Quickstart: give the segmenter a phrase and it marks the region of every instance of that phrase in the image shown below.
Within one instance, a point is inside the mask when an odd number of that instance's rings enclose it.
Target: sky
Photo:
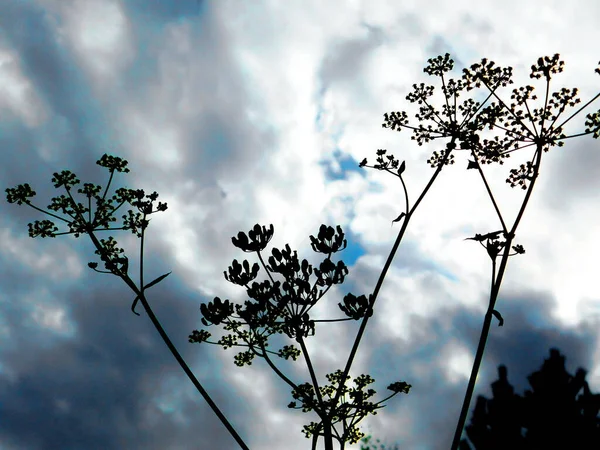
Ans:
[[[320,224],[343,227],[349,247],[338,255],[350,269],[344,284],[333,287],[315,308],[315,318],[342,318],[338,305],[346,293],[371,294],[400,228],[392,222],[404,208],[404,195],[397,177],[357,165],[364,157],[373,165],[378,148],[406,161],[405,180],[412,205],[434,171],[425,162],[436,145],[417,146],[407,133],[382,129],[383,113],[406,110],[412,118],[416,110],[405,98],[414,82],[440,83],[422,72],[428,59],[449,52],[455,61],[456,73],[485,57],[514,70],[515,86],[534,83],[539,96],[545,87],[529,79],[529,68],[540,57],[560,53],[566,68],[552,87],[578,87],[584,103],[599,91],[598,52],[600,4],[592,0],[561,1],[315,1],[3,0],[0,4],[0,179],[3,189],[28,182],[37,193],[32,203],[43,209],[59,194],[50,181],[53,173],[69,169],[82,181],[107,186],[108,172],[95,163],[105,152],[128,160],[131,173],[117,174],[110,186],[157,191],[168,210],[152,215],[144,243],[144,273],[147,281],[172,270],[171,275],[147,291],[148,301],[190,367],[251,449],[308,449],[311,443],[300,430],[317,416],[286,408],[292,399],[289,387],[260,358],[242,369],[233,364],[234,349],[188,342],[188,334],[202,327],[199,306],[217,296],[241,303],[248,298],[244,289],[227,282],[222,275],[234,259],[256,262],[257,257],[232,246],[231,237],[256,225],[274,225],[275,234],[266,251],[287,244],[314,265],[324,259],[311,251],[309,235],[317,235]],[[99,260],[89,238],[66,235],[53,239],[29,238],[26,223],[49,218],[25,205],[10,204],[0,201],[0,450],[201,449],[231,450],[239,448],[174,360],[140,305],[138,318],[129,309],[135,295],[117,276],[94,273],[86,263]],[[466,172],[467,157],[459,152],[457,163],[444,169],[414,215],[382,287],[350,375],[373,375],[376,401],[388,396],[387,385],[406,380],[413,389],[388,401],[385,408],[361,421],[361,430],[408,450],[449,449],[462,403],[489,296],[491,265],[483,247],[465,238],[499,229],[497,218],[476,171]],[[553,346],[567,356],[567,370],[587,369],[590,389],[600,392],[600,295],[597,287],[600,210],[600,142],[584,135],[544,154],[539,178],[516,237],[527,253],[510,259],[497,305],[506,323],[492,326],[475,394],[490,396],[498,365],[506,364],[511,383],[522,395],[528,374],[539,368]],[[321,382],[326,374],[344,368],[359,322],[321,323],[306,344]],[[507,222],[513,221],[524,194],[504,182],[509,170],[533,154],[520,153],[503,164],[484,167]],[[113,235],[130,259],[130,274],[139,274],[139,239],[127,231],[103,232],[99,236]],[[310,381],[302,359],[294,363],[279,360],[280,369],[298,383]],[[596,103],[573,120],[571,132],[583,131],[584,114],[598,110]],[[511,87],[499,91],[508,101]]]

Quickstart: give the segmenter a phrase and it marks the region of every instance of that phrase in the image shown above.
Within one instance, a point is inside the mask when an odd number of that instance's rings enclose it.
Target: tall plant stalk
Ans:
[[[495,308],[509,256],[526,253],[522,245],[512,245],[537,179],[543,153],[566,139],[589,134],[596,138],[600,136],[600,111],[587,115],[585,132],[568,136],[563,133],[563,126],[600,96],[596,96],[558,126],[557,121],[567,107],[573,107],[580,102],[576,88],[549,93],[551,75],[561,72],[563,64],[558,55],[542,58],[532,68],[531,77],[546,79],[544,107],[532,110],[529,103],[536,99],[531,85],[514,90],[508,107],[495,91],[512,83],[512,68],[501,68],[486,59],[464,70],[461,79],[446,78],[454,63],[448,54],[430,60],[423,72],[440,78],[444,98],[441,113],[430,103],[435,87],[423,84],[415,85],[406,100],[419,105],[418,126],[410,126],[406,112],[385,113],[383,127],[398,131],[408,127],[419,145],[443,138],[447,139],[444,149],[434,152],[427,161],[435,171],[412,207],[403,175],[407,167],[384,149],[377,150],[377,164],[369,167],[366,157],[358,166],[385,171],[399,178],[404,192],[405,208],[394,221],[402,224],[372,294],[356,296],[349,292],[338,305],[346,317],[314,320],[309,312],[334,284],[342,284],[349,270],[342,261],[333,262],[330,256],[346,248],[347,242],[339,225],[334,228],[321,224],[317,237],[310,235],[312,250],[327,255],[318,268],[314,268],[315,284],[308,282],[314,267],[305,260],[300,261],[288,245],[282,249],[273,248],[270,257],[264,259],[262,254],[274,233],[273,227],[255,225],[248,233],[240,232],[231,242],[244,252],[255,253],[269,278],[260,283],[255,282],[260,266],[234,260],[224,275],[226,280],[243,287],[253,300],[239,306],[218,297],[200,305],[203,326],[219,325],[231,333],[214,342],[207,330],[193,330],[188,342],[216,344],[224,348],[243,347],[249,349],[236,354],[233,361],[239,366],[250,365],[257,355],[291,388],[294,400],[287,407],[305,412],[314,411],[321,421],[304,426],[305,437],[312,438],[312,449],[316,450],[318,439],[323,436],[325,450],[332,450],[335,439],[344,450],[346,442],[357,443],[364,435],[356,426],[366,416],[383,407],[383,402],[400,393],[408,393],[412,385],[398,380],[387,387],[393,394],[375,403],[369,400],[376,392],[366,388],[375,380],[365,373],[353,379],[354,387],[348,387],[349,374],[377,298],[411,218],[444,167],[454,164],[454,151],[468,151],[473,159],[468,161],[467,169],[477,169],[501,224],[501,229],[467,238],[479,242],[486,250],[491,260],[491,286],[488,306],[472,370],[451,448],[458,448],[484,352],[493,316],[503,325],[503,318]],[[140,301],[163,340],[188,377],[242,449],[249,449],[193,374],[165,332],[146,299],[145,291],[167,277],[169,272],[144,285],[143,262],[144,240],[148,214],[168,209],[162,202],[154,209],[157,193],[144,196],[144,191],[121,188],[107,201],[106,196],[115,171],[128,172],[127,161],[106,154],[96,163],[110,170],[110,179],[102,197],[97,195],[103,188],[86,182],[78,192],[88,198],[88,208],[73,199],[70,189],[81,181],[67,169],[53,175],[55,188],[64,187],[68,195],[53,198],[48,208],[71,216],[69,220],[36,207],[28,199],[36,195],[28,184],[6,189],[8,202],[28,205],[67,223],[71,231],[60,233],[52,221],[44,220],[29,224],[29,236],[54,237],[65,234],[88,234],[108,271],[97,270],[95,261],[87,265],[95,271],[119,276],[136,295],[131,310]],[[344,369],[326,375],[329,385],[321,385],[306,347],[306,338],[314,335],[316,322],[361,321]],[[482,169],[484,164],[501,163],[513,152],[531,146],[536,150],[530,162],[511,171],[506,181],[527,191],[514,224],[508,229]],[[106,240],[97,238],[94,231],[129,230],[141,238],[139,288],[128,275],[128,259],[111,236]],[[302,354],[310,377],[308,382],[296,383],[283,373],[270,354],[294,362]],[[127,201],[140,212],[128,211],[121,228],[109,228],[113,215]],[[490,92],[482,104],[469,98],[459,103],[461,94],[483,86]],[[268,350],[268,337],[283,333],[293,342],[276,351]],[[480,134],[486,127],[503,131],[503,138],[482,139]],[[96,201],[96,210],[92,219],[92,196]],[[275,272],[286,280],[282,283],[274,279]]]

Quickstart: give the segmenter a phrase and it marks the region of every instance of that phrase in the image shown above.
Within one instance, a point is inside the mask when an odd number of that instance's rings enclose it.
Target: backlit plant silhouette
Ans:
[[[539,173],[542,155],[554,146],[563,146],[566,139],[590,134],[597,139],[600,134],[600,111],[586,115],[585,132],[568,136],[563,133],[563,126],[599,97],[599,93],[567,118],[559,121],[565,111],[576,106],[580,101],[577,88],[570,89],[564,88],[557,92],[550,92],[550,82],[554,74],[562,72],[564,64],[556,53],[553,57],[541,57],[531,68],[530,78],[545,80],[545,93],[542,107],[536,108],[531,104],[536,99],[532,85],[513,89],[511,97],[512,102],[508,106],[497,94],[498,88],[512,84],[512,67],[502,68],[484,58],[481,62],[463,70],[462,80],[445,80],[444,74],[452,69],[453,62],[447,53],[444,58],[438,56],[436,65],[424,69],[427,74],[440,76],[445,100],[440,113],[428,102],[434,91],[433,86],[413,85],[414,92],[406,96],[408,100],[422,105],[416,117],[421,121],[432,121],[433,125],[413,127],[408,124],[407,114],[403,112],[393,112],[385,115],[384,127],[399,131],[403,128],[413,129],[413,138],[419,145],[440,138],[450,138],[445,150],[435,151],[427,162],[438,169],[446,164],[454,162],[452,152],[458,150],[468,151],[472,159],[468,159],[467,170],[478,170],[502,228],[469,238],[478,242],[486,249],[492,264],[492,279],[489,302],[467,390],[452,444],[452,450],[458,448],[493,317],[498,318],[499,326],[503,326],[503,318],[495,307],[503,277],[510,256],[526,253],[521,244],[513,245],[517,229],[529,200]],[[500,210],[483,171],[483,164],[502,163],[511,153],[529,147],[534,149],[531,159],[517,169],[511,169],[506,181],[511,187],[520,186],[526,193],[514,223],[509,228]],[[461,91],[467,91],[485,86],[489,93],[482,104],[469,98],[457,107],[457,101]],[[501,130],[493,139],[482,139],[479,134],[486,127],[490,130]],[[393,174],[387,166],[397,167],[397,162],[388,156],[389,161],[383,169]],[[484,106],[491,97],[496,100]],[[400,230],[397,244],[404,230]],[[594,70],[600,75],[600,67]],[[366,158],[360,165],[366,165]]]
[[[393,222],[403,222],[374,289],[368,296],[348,293],[338,305],[346,318],[316,319],[309,312],[332,286],[343,282],[348,271],[343,261],[333,262],[330,257],[347,246],[342,229],[321,225],[317,238],[310,236],[313,251],[327,255],[317,270],[304,259],[301,263],[287,244],[284,249],[273,249],[266,265],[262,254],[275,230],[257,224],[247,234],[242,232],[232,239],[233,244],[245,252],[256,253],[269,279],[249,284],[258,276],[259,264],[235,260],[224,275],[227,280],[244,287],[251,300],[239,306],[218,297],[200,306],[203,326],[219,326],[231,333],[213,343],[207,330],[194,330],[189,337],[190,342],[219,344],[225,348],[237,346],[249,348],[233,357],[237,366],[249,364],[258,355],[291,387],[293,400],[288,407],[316,413],[321,422],[312,422],[302,429],[315,450],[319,436],[324,437],[325,450],[333,450],[334,438],[343,450],[346,442],[355,443],[365,435],[355,425],[369,413],[376,414],[382,402],[399,393],[408,393],[411,385],[399,380],[389,385],[392,395],[376,403],[369,401],[376,391],[366,388],[375,381],[365,374],[356,377],[352,388],[346,387],[350,370],[369,319],[376,312],[374,306],[385,277],[413,214],[444,167],[454,164],[454,151],[470,152],[467,169],[478,171],[498,217],[501,228],[466,238],[481,243],[491,259],[492,279],[489,302],[471,375],[452,445],[453,450],[458,448],[493,316],[502,324],[503,320],[495,305],[509,256],[525,253],[523,246],[515,243],[516,232],[538,176],[543,153],[566,139],[589,134],[596,138],[600,135],[600,111],[587,115],[584,132],[568,136],[563,133],[563,126],[597,98],[598,94],[566,119],[558,122],[564,112],[580,102],[577,89],[549,90],[552,76],[562,71],[563,65],[558,56],[540,58],[531,70],[531,78],[545,79],[546,87],[542,107],[535,108],[532,104],[536,97],[531,86],[514,89],[508,106],[497,94],[498,89],[512,84],[512,67],[501,68],[486,59],[464,70],[461,79],[447,78],[454,65],[448,54],[429,60],[423,72],[440,78],[443,101],[440,112],[431,103],[435,87],[423,84],[415,85],[406,100],[419,105],[418,126],[410,126],[406,112],[385,113],[383,127],[398,131],[408,127],[419,145],[441,139],[447,140],[443,148],[436,149],[427,161],[435,171],[411,208],[407,187],[402,176],[407,167],[385,150],[377,150],[377,164],[369,166],[366,158],[358,165],[388,172],[400,179],[405,197],[405,209]],[[97,263],[88,263],[95,271],[117,275],[136,293],[131,310],[139,301],[182,368],[243,450],[248,448],[192,373],[167,336],[146,300],[145,291],[168,276],[169,272],[144,285],[143,272],[143,244],[148,215],[167,209],[166,204],[153,205],[159,194],[145,195],[143,190],[120,188],[110,200],[106,197],[114,172],[128,172],[127,161],[106,154],[96,163],[110,170],[110,179],[102,197],[98,195],[102,187],[87,183],[77,191],[87,197],[87,207],[75,200],[70,189],[80,182],[70,170],[54,174],[53,182],[56,188],[64,187],[68,195],[54,198],[48,209],[68,215],[67,219],[36,207],[28,200],[36,194],[28,184],[6,189],[8,202],[28,205],[67,223],[70,231],[61,233],[51,220],[29,224],[29,236],[52,237],[65,234],[89,234],[107,271],[96,270]],[[304,343],[307,338],[316,334],[317,322],[361,321],[345,367],[327,375],[328,385],[320,385]],[[534,150],[531,160],[510,172],[506,181],[513,187],[520,186],[526,193],[515,222],[509,228],[501,213],[483,171],[485,164],[502,163],[511,153],[530,147]],[[95,231],[129,230],[141,239],[139,288],[128,275],[128,259],[111,236],[106,240],[96,238]],[[295,383],[279,370],[270,355],[294,361],[302,355],[310,375],[310,382]],[[285,335],[292,342],[275,352],[267,350],[268,338],[274,334]],[[140,212],[127,211],[121,228],[108,228],[117,219],[112,216],[126,201]],[[481,103],[470,98],[459,101],[460,97],[481,87],[488,90],[487,98]],[[486,128],[499,134],[490,139],[480,136]],[[314,271],[316,280],[312,287],[308,279]],[[284,278],[284,283],[273,279],[275,273]],[[92,196],[97,204],[92,218]],[[341,432],[334,426],[341,423]]]
[[[288,244],[282,251],[274,247],[266,265],[262,254],[274,233],[273,224],[267,229],[256,224],[248,234],[241,232],[231,240],[235,246],[246,252],[256,253],[269,278],[261,283],[251,282],[257,277],[260,267],[256,262],[251,268],[247,259],[241,264],[235,259],[224,275],[229,282],[245,287],[247,293],[255,302],[246,301],[244,305],[234,305],[228,300],[222,301],[219,297],[200,306],[203,325],[223,325],[224,330],[234,332],[224,336],[217,342],[209,341],[210,333],[205,330],[194,330],[189,338],[190,342],[218,344],[225,349],[236,346],[249,348],[234,356],[235,364],[239,366],[250,365],[255,356],[263,357],[270,368],[292,388],[292,397],[300,403],[293,401],[287,407],[309,412],[314,411],[322,421],[303,427],[306,438],[313,437],[312,448],[316,449],[317,437],[324,436],[327,448],[332,448],[332,439],[336,439],[343,449],[346,442],[355,443],[364,435],[356,426],[368,413],[376,414],[382,402],[401,392],[408,393],[411,385],[400,381],[387,386],[394,393],[376,404],[368,400],[377,392],[366,387],[374,382],[373,378],[364,374],[354,379],[354,388],[348,388],[340,381],[351,379],[347,375],[343,379],[341,370],[325,375],[330,384],[323,386],[319,384],[305,342],[306,337],[315,335],[316,322],[326,322],[356,320],[372,315],[367,298],[363,295],[357,297],[349,292],[338,306],[347,318],[317,320],[311,318],[309,312],[334,284],[342,284],[349,271],[342,260],[335,264],[331,259],[332,254],[342,250],[348,245],[340,225],[334,229],[321,224],[317,238],[310,236],[312,248],[315,252],[327,255],[319,267],[314,269],[315,281],[312,287],[309,279],[313,272],[313,266],[305,259],[300,262],[296,251],[292,252]],[[294,361],[303,354],[311,379],[310,383],[295,384],[277,367],[269,354]],[[300,346],[285,345],[277,352],[266,349],[270,335],[284,334]],[[275,272],[285,278],[283,284],[272,277]],[[336,423],[342,423],[342,432],[335,428]],[[341,391],[343,398],[336,394]],[[241,326],[249,329],[240,330]]]

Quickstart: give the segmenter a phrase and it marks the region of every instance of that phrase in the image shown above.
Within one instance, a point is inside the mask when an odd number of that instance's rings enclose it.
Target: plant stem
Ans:
[[[243,450],[249,450],[248,446],[247,446],[230,423],[194,375],[169,338],[146,300],[144,295],[140,295],[140,300],[152,322],[167,346],[186,374],[220,420]]]
[[[465,423],[479,370],[482,360],[492,320],[494,307],[496,302],[502,278],[508,259],[508,252],[512,240],[509,236],[505,249],[500,266],[497,279],[493,282],[493,286],[490,295],[490,302],[485,317],[476,354],[462,408],[452,444],[452,450],[457,450]]]
[[[451,150],[447,149],[443,159],[437,168],[423,191],[410,211],[408,209],[398,235],[378,280],[369,305],[369,308],[372,312],[374,304],[385,277],[406,230],[411,217],[439,174],[451,154]],[[365,330],[370,315],[366,314],[361,323],[342,376],[341,381],[332,404],[336,406],[340,397],[356,353]],[[456,138],[452,136],[451,144],[455,143]]]
[[[221,411],[214,402],[208,393],[203,387],[192,372],[164,330],[155,314],[153,312],[143,293],[139,290],[135,284],[127,274],[123,275],[118,274],[123,280],[134,292],[138,297],[152,322],[163,340],[183,370],[220,420],[239,445],[242,450],[249,450],[249,448],[235,430]],[[103,247],[96,237],[93,232],[89,232],[90,237],[97,249],[103,253]]]
[[[460,443],[461,436],[466,422],[468,411],[474,390],[478,373],[482,360],[492,320],[493,312],[507,264],[510,247],[514,238],[516,230],[523,216],[524,212],[532,193],[539,171],[543,146],[538,143],[535,155],[534,174],[514,224],[510,232],[507,236],[504,251],[496,279],[492,281],[492,286],[489,305],[484,320],[476,354],[464,400],[452,443],[451,450],[457,450]]]

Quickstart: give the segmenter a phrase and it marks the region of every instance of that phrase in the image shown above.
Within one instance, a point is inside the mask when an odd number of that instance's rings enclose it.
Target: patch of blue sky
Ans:
[[[320,163],[325,173],[326,182],[332,182],[338,180],[342,180],[347,178],[349,173],[354,171],[359,172],[358,162],[348,155],[336,149],[333,154],[333,160],[325,160]],[[351,232],[350,227],[345,227],[344,231],[347,242],[347,246],[341,255],[344,262],[348,267],[352,265],[363,255],[367,253],[360,243],[359,237]],[[341,201],[353,201],[351,197],[346,197]],[[351,213],[350,220],[355,216]]]
[[[329,158],[321,160],[320,164],[324,171],[326,183],[347,179],[349,173],[352,172],[362,173],[356,160],[336,146]],[[360,243],[358,236],[353,234],[347,226],[344,231],[347,242],[347,246],[341,255],[344,262],[347,266],[351,266],[363,255],[367,253]],[[324,131],[323,120],[325,113],[322,104],[319,104],[315,119],[315,123],[317,130]],[[343,126],[338,126],[334,131],[330,132],[330,136],[336,145],[343,135],[344,131]],[[319,97],[323,99],[324,90],[322,88]],[[349,197],[346,201],[353,201]]]
[[[352,172],[363,173],[363,169],[359,168],[359,162],[357,161],[349,155],[344,153],[337,147],[333,154],[333,161],[327,162],[321,162],[321,165],[324,166],[325,173],[327,180],[335,181],[336,180],[343,180],[347,178],[349,173]]]
[[[360,243],[359,237],[353,233],[348,227],[344,232],[345,234],[345,238],[347,241],[347,247],[340,254],[346,266],[353,266],[358,259],[366,253],[366,251]]]
[[[362,174],[361,170],[358,166],[358,162],[348,155],[344,154],[337,148],[333,156],[336,160],[338,164],[337,169],[332,169],[332,163],[323,162],[321,163],[325,168],[326,179],[329,181],[340,180],[347,178],[349,172],[355,171]],[[340,254],[342,258],[347,266],[352,266],[362,255],[366,254],[366,249],[360,244],[360,237],[351,232],[348,226],[344,230],[348,244],[346,249]],[[432,270],[440,274],[454,282],[459,281],[455,275],[433,260],[426,260],[422,262],[424,269]],[[352,201],[352,198],[348,197],[342,201]],[[352,213],[350,220],[355,216]],[[379,188],[379,184],[373,186]]]

